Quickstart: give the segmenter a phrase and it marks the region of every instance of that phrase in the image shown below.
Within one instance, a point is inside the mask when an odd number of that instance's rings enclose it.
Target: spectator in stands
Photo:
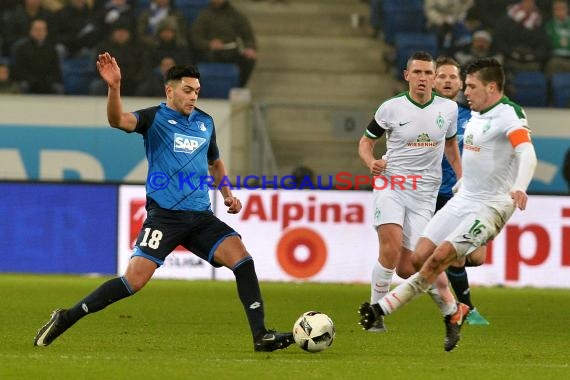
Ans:
[[[257,54],[255,37],[249,20],[226,0],[210,0],[209,6],[200,12],[192,26],[191,33],[191,39],[198,61],[233,63],[238,64],[240,71],[240,77],[239,84],[243,88],[247,83],[257,60]]]
[[[466,27],[472,34],[476,31],[485,29],[485,28],[481,19],[481,16],[478,9],[475,4],[468,10],[465,18],[463,22]]]
[[[466,0],[462,1],[450,0],[425,0],[424,5],[424,9],[427,21],[427,26],[428,32],[436,34],[438,38],[438,48],[440,52],[453,53],[456,49],[469,43],[470,32],[465,25],[464,21],[467,15],[468,10],[473,6],[475,0]]]
[[[550,57],[547,63],[545,71],[549,76],[556,72],[570,72],[570,18],[568,10],[568,2],[565,0],[554,0],[552,7],[553,18],[546,23],[545,28],[549,39],[551,50]]]
[[[29,38],[15,48],[12,61],[13,75],[14,79],[19,82],[23,92],[38,94],[63,94],[63,87],[58,54],[54,45],[48,38],[48,26],[46,21],[41,19],[33,20],[30,26]]]
[[[102,40],[108,38],[114,24],[119,23],[125,24],[129,26],[130,31],[134,34],[136,30],[136,19],[134,7],[132,7],[128,0],[102,0],[100,5],[96,4],[97,8],[94,8],[94,16],[99,35]]]
[[[181,35],[178,29],[178,23],[172,18],[167,18],[162,20],[157,27],[156,35],[147,51],[147,67],[154,67],[158,66],[164,57],[171,57],[177,62],[184,65],[193,63],[193,59],[185,35]]]
[[[188,29],[187,23],[183,14],[177,11],[170,0],[151,0],[148,8],[142,11],[137,20],[137,32],[140,40],[148,44],[152,44],[154,36],[156,35],[159,23],[168,18],[177,24],[177,29],[181,35],[186,36]]]
[[[9,64],[4,61],[0,61],[0,94],[17,94],[21,93],[21,89],[19,85],[16,81],[12,80],[10,76],[10,71]]]
[[[176,61],[171,57],[164,57],[160,62],[160,64],[152,70],[152,74],[146,79],[139,84],[135,93],[136,96],[147,97],[165,97],[165,86],[164,79],[167,71],[172,67],[176,65]]]
[[[505,12],[506,8],[510,5],[517,2],[517,0],[475,0],[474,10],[478,14],[482,24],[481,28],[492,31],[496,28],[498,21],[500,21],[502,16]]]
[[[495,58],[498,62],[502,63],[503,59],[502,55],[493,51],[492,48],[492,36],[488,31],[480,30],[472,34],[472,41],[469,47],[462,49],[455,53],[454,57],[462,67],[475,60],[482,58]]]
[[[548,55],[547,38],[542,26],[542,17],[536,5],[534,0],[521,0],[521,1],[508,7],[506,13],[497,24],[494,34],[496,42],[497,50],[504,56],[505,68],[510,73],[521,71],[541,71]]]
[[[96,46],[95,50],[98,55],[107,52],[114,56],[119,64],[124,78],[121,83],[121,93],[126,96],[134,96],[136,87],[146,70],[142,57],[144,57],[145,47],[135,39],[133,37],[128,25],[119,23],[113,25],[113,29],[108,39],[102,42]],[[107,95],[107,85],[100,77],[91,81],[89,93],[92,95]]]
[[[74,55],[83,53],[88,54],[93,54],[92,50],[99,39],[91,8],[87,4],[86,0],[68,0],[68,3],[60,10],[55,13],[54,18],[54,32],[52,33],[62,56]]]
[[[47,21],[49,28],[53,13],[42,6],[42,0],[23,0],[23,2],[12,10],[7,12],[4,16],[4,50],[9,53],[11,48],[18,40],[22,40],[28,37],[30,28],[31,21],[38,19],[43,19]]]

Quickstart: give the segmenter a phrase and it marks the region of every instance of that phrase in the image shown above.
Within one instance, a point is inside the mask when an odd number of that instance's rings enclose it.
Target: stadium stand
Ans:
[[[434,34],[422,33],[398,33],[395,37],[396,63],[399,77],[403,76],[403,71],[406,67],[407,60],[414,52],[422,50],[427,52],[436,58],[438,51],[437,45],[438,43],[437,38]]]
[[[174,0],[172,2],[177,10],[184,15],[187,22],[188,26],[190,26],[197,16],[200,11],[204,8],[208,6],[209,0]],[[136,6],[136,11],[139,15],[144,9],[148,8],[151,0],[138,0]]]
[[[570,73],[563,72],[565,73],[556,73],[552,75],[551,80],[552,102],[552,106],[559,108],[570,108]]]
[[[548,101],[547,80],[544,73],[537,71],[522,71],[515,74],[512,78],[512,86],[514,90],[511,98],[522,106],[533,107],[547,107]]]
[[[227,99],[231,89],[239,86],[239,69],[237,65],[229,63],[221,63],[201,62],[197,64],[200,72],[200,82],[201,86],[200,95],[203,98],[216,98]]]
[[[61,66],[64,90],[65,95],[89,95],[89,85],[93,79],[97,78],[96,67],[92,56],[82,56],[80,57],[72,57],[63,59],[60,64]]]
[[[398,33],[425,33],[426,20],[424,12],[422,0],[410,0],[406,1],[396,0],[384,0],[384,25],[382,26],[385,41],[389,44],[394,44]]]
[[[208,6],[209,0],[176,0],[176,6],[179,11],[184,15],[189,26],[193,23],[200,11]]]

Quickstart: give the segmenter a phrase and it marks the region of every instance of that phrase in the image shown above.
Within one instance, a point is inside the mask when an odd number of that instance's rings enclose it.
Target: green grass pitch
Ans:
[[[233,282],[153,280],[139,293],[82,320],[48,347],[33,347],[33,337],[54,308],[70,306],[106,279],[73,276],[2,275],[0,281],[0,379],[263,379],[502,379],[570,379],[570,291],[561,290],[473,288],[473,297],[481,311],[491,322],[490,326],[464,326],[460,347],[448,354],[443,349],[444,326],[438,312],[427,296],[423,296],[387,319],[388,333],[375,334],[362,331],[358,325],[357,306],[369,297],[369,287],[365,285],[290,283],[262,283],[268,328],[289,329],[301,313],[314,309],[327,313],[335,323],[338,336],[329,350],[315,354],[307,353],[295,346],[271,353],[254,353],[248,327]]]

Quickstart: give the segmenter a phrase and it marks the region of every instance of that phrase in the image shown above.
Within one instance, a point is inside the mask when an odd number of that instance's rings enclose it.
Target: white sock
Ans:
[[[447,303],[444,308],[441,309],[443,316],[452,315],[456,313],[458,309],[457,304],[458,303]]]
[[[429,282],[418,273],[416,273],[401,284],[391,291],[384,297],[378,303],[384,312],[384,316],[390,314],[413,299],[416,296],[424,292],[427,292],[431,285]]]
[[[444,316],[454,314],[457,310],[457,306],[455,302],[451,303],[447,303],[447,302],[443,300],[439,291],[436,286],[432,284],[428,291],[428,293],[434,302],[438,307],[443,317]]]
[[[388,269],[384,267],[377,261],[373,268],[371,282],[371,303],[376,303],[385,296],[390,289],[391,282],[393,277],[394,269]]]

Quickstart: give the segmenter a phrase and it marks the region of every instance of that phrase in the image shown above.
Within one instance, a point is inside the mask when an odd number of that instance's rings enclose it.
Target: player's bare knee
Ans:
[[[463,257],[461,257],[454,261],[450,266],[460,268],[464,267],[466,264],[466,259]]]
[[[430,256],[435,250],[436,246],[432,241],[425,237],[421,237],[418,241],[416,248],[412,256],[412,263],[417,272],[419,271],[423,265]]]
[[[149,280],[150,279],[143,276],[128,276],[127,274],[124,276],[128,283],[130,290],[134,293],[138,292],[138,291],[144,287]]]
[[[486,246],[483,246],[479,247],[474,251],[466,257],[466,266],[474,267],[479,266],[485,263],[486,259],[486,255],[487,251]]]
[[[229,251],[217,252],[214,256],[215,262],[232,270],[238,264],[248,258],[251,257],[245,248],[243,249],[237,249],[233,251]]]

